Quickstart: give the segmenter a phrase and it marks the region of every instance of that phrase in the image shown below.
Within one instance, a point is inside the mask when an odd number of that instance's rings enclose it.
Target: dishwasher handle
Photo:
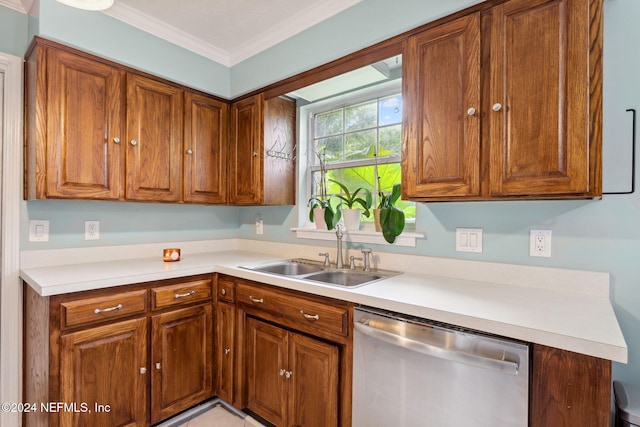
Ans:
[[[509,374],[514,375],[518,375],[519,371],[519,363],[515,361],[488,357],[481,355],[454,349],[443,348],[426,341],[421,341],[403,336],[370,326],[368,318],[363,318],[353,324],[356,331],[385,342],[407,349],[442,359],[466,364]]]

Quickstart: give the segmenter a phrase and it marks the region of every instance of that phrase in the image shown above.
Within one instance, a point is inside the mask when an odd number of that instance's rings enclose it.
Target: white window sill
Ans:
[[[344,240],[348,242],[374,244],[390,244],[384,240],[381,232],[377,232],[372,229],[363,229],[355,231],[344,231]],[[295,227],[290,229],[296,233],[298,239],[326,240],[331,241],[336,241],[336,230],[324,230],[313,228],[299,227]],[[397,236],[395,241],[392,245],[398,246],[415,247],[417,239],[425,237],[423,233],[411,232],[403,232],[401,235]]]

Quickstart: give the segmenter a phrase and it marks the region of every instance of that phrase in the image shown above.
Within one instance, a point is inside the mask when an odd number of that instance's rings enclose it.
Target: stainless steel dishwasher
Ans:
[[[460,426],[489,427],[526,427],[528,422],[529,370],[528,344],[462,328],[374,309],[359,307],[355,311],[354,322],[353,427],[423,426],[434,427]]]

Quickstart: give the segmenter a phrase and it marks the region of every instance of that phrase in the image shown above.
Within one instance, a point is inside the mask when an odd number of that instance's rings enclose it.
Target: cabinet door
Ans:
[[[147,422],[147,338],[146,317],[88,329],[61,336],[60,398],[61,402],[76,404],[78,412],[71,410],[60,410],[61,427],[90,426],[94,427],[135,426],[145,426]],[[91,412],[82,412],[81,405],[84,401]],[[105,405],[100,408],[94,405]]]
[[[287,352],[288,344],[288,332],[282,329],[252,318],[247,318],[246,325],[246,346],[247,358],[246,362],[247,392],[247,407],[273,424],[280,426],[285,426],[286,402],[286,391],[287,381],[285,376],[288,368]]]
[[[185,97],[184,171],[184,198],[185,202],[223,204],[227,202],[227,152],[228,136],[227,132],[228,112],[229,108],[227,103],[200,95],[186,92]]]
[[[403,128],[402,184],[405,195],[411,198],[428,198],[470,196],[480,195],[479,167],[480,163],[480,127],[480,16],[476,13],[439,26],[409,38],[403,53],[403,100],[406,113]]]
[[[151,421],[155,423],[204,400],[212,395],[212,324],[211,303],[160,314],[152,317],[151,384]]]
[[[323,427],[338,426],[338,404],[339,352],[337,346],[301,335],[291,333],[289,341],[289,365],[290,375],[288,389],[288,426]]]
[[[121,187],[123,168],[122,144],[117,143],[124,135],[124,72],[107,65],[66,52],[49,48],[47,55],[48,82],[47,97],[47,112],[46,181],[47,197],[103,199],[117,199],[121,197]]]
[[[130,200],[176,202],[181,200],[183,116],[183,91],[177,88],[160,82],[135,75],[129,74],[127,78],[127,120],[126,165],[127,178],[126,189],[126,198]]]
[[[235,355],[235,309],[234,305],[224,302],[218,302],[217,306],[215,328],[216,326],[216,344],[215,348],[216,356],[216,373],[215,377],[216,387],[216,394],[222,399],[228,402],[233,402],[234,359]]]
[[[234,103],[231,108],[230,196],[230,204],[248,205],[261,203],[262,196],[263,128],[263,94]]]
[[[590,160],[589,109],[590,102],[589,57],[589,2],[584,0],[511,0],[491,10],[491,86],[487,107],[490,120],[491,152],[490,193],[497,196],[570,194],[587,193],[594,190],[594,182],[590,182]]]

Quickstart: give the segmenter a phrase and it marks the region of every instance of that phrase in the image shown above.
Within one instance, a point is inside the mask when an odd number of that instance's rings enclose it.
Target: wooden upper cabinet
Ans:
[[[185,92],[184,144],[184,181],[183,196],[185,202],[223,204],[227,202],[227,143],[228,139],[227,130],[229,105],[227,103],[197,94]]]
[[[35,91],[46,91],[47,104],[44,108],[47,120],[40,123],[46,130],[36,129],[33,136],[42,139],[36,142],[44,154],[37,159],[38,175],[36,193],[32,198],[79,198],[116,200],[121,197],[121,184],[123,180],[122,157],[122,146],[114,142],[124,137],[124,102],[123,97],[125,76],[124,72],[108,65],[77,56],[67,52],[49,48],[46,52],[46,85],[42,84]]]
[[[296,130],[295,101],[279,97],[265,100],[263,93],[231,104],[231,151],[229,157],[230,168],[229,175],[230,203],[238,205],[295,205],[295,134]]]
[[[129,75],[127,79],[127,119],[126,162],[127,177],[126,198],[130,200],[177,202],[181,200],[183,116],[183,90],[142,76]]]
[[[403,101],[406,112],[403,124],[403,160],[402,165],[403,189],[406,194],[427,198],[442,197],[479,196],[480,190],[479,170],[480,164],[480,13],[474,13],[415,35],[407,40],[403,54]]]
[[[453,20],[409,37],[403,51],[403,96],[405,104],[403,155],[403,192],[405,198],[417,200],[481,200],[515,198],[591,198],[601,196],[602,96],[602,3],[585,0],[510,0],[497,6]]]
[[[601,74],[592,75],[601,65],[601,31],[596,31],[597,40],[590,39],[590,29],[596,30],[601,18],[589,19],[602,7],[585,0],[512,0],[492,9],[488,16],[491,60],[490,91],[485,102],[490,128],[490,193],[495,196],[577,195],[596,196],[601,195],[601,181],[599,175],[601,137],[600,130]]]

